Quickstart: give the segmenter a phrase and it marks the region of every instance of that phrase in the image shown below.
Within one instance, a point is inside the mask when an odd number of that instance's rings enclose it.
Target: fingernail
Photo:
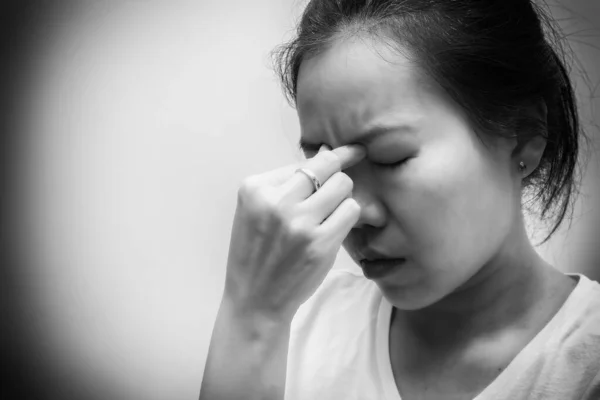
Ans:
[[[352,144],[351,146],[366,154],[367,150],[365,146],[360,144]]]

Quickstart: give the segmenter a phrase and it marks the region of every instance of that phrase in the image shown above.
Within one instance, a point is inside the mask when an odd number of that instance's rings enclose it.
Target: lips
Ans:
[[[379,279],[391,274],[398,270],[401,265],[407,260],[404,257],[386,254],[369,247],[360,247],[353,252],[353,259],[359,263],[366,278],[371,279]]]
[[[355,259],[361,262],[365,260],[369,261],[382,260],[397,259],[401,259],[405,257],[392,255],[388,255],[370,248],[365,248],[360,250],[356,251]]]
[[[405,262],[405,258],[397,258],[393,259],[387,258],[389,259],[376,259],[372,260],[364,259],[360,261],[361,267],[365,276],[370,279],[374,279],[381,278],[390,274],[397,270]]]

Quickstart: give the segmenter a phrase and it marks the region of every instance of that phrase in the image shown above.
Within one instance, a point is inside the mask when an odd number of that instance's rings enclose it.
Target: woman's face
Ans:
[[[306,156],[313,156],[322,142],[333,148],[352,143],[361,143],[367,147],[367,157],[358,164],[344,171],[354,180],[353,196],[362,208],[360,220],[344,241],[344,247],[358,264],[366,247],[392,258],[406,258],[405,263],[391,274],[374,280],[393,305],[406,310],[423,308],[436,302],[463,285],[500,252],[520,215],[520,187],[511,170],[511,143],[498,140],[484,145],[476,135],[463,111],[438,85],[419,74],[416,66],[403,56],[373,41],[356,39],[338,42],[324,52],[304,61],[301,66],[297,89],[297,106]]]

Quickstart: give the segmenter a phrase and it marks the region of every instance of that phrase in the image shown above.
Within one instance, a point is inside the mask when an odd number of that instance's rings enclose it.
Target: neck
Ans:
[[[539,305],[547,301],[558,292],[568,295],[567,291],[568,279],[545,262],[532,247],[523,228],[513,236],[513,242],[507,246],[477,272],[473,277],[452,293],[431,306],[415,311],[403,311],[396,309],[393,318],[399,320],[402,326],[420,339],[423,343],[438,347],[454,346],[474,338],[488,337],[507,329],[532,325],[532,320],[543,318]],[[547,315],[551,316],[556,310],[549,306]]]

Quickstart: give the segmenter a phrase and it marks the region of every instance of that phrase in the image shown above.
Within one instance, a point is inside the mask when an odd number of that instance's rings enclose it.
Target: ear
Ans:
[[[527,107],[525,111],[529,120],[536,121],[535,127],[531,127],[532,130],[540,131],[540,122],[543,130],[536,135],[530,136],[536,132],[524,132],[517,137],[517,144],[512,153],[511,157],[516,173],[524,178],[530,175],[539,165],[547,143],[546,135],[547,129],[547,107],[545,102],[541,100],[534,105]],[[521,162],[525,165],[525,169],[521,170],[519,166]]]

